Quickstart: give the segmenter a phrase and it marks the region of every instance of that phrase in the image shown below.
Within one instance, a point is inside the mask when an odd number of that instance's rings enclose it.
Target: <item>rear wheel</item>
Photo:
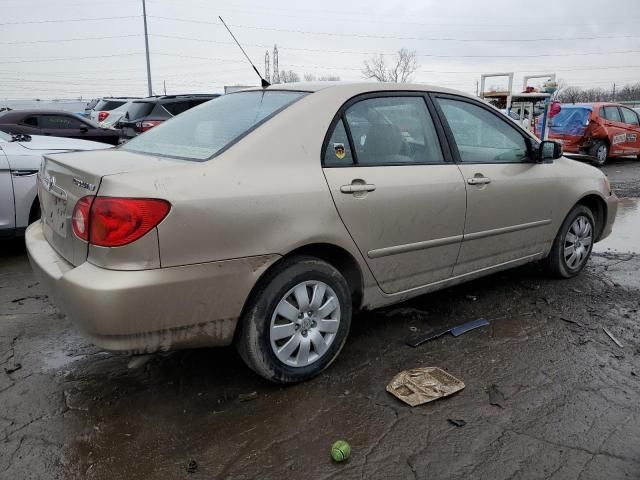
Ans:
[[[245,310],[236,339],[236,345],[241,356],[249,367],[264,378],[276,383],[296,383],[312,378],[327,368],[337,356],[345,343],[350,326],[352,309],[350,292],[347,282],[337,269],[325,262],[312,257],[297,257],[285,261],[267,274],[256,289]]]
[[[555,276],[562,278],[570,278],[580,273],[585,266],[591,253],[595,236],[595,222],[592,212],[586,207],[578,204],[569,214],[563,223],[554,241],[550,254],[545,260],[547,270]]]
[[[596,141],[593,146],[589,150],[589,155],[594,158],[594,164],[598,166],[604,165],[608,157],[609,153],[609,147],[605,142],[601,141]]]

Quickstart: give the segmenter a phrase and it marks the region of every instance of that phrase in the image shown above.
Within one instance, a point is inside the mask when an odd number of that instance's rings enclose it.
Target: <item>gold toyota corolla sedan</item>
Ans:
[[[304,381],[325,369],[343,349],[354,311],[375,308],[530,262],[542,261],[553,275],[569,278],[583,270],[595,242],[610,235],[618,204],[606,177],[596,168],[562,157],[559,143],[542,142],[479,99],[453,90],[418,85],[371,83],[349,84],[297,83],[227,94],[188,111],[113,150],[46,155],[38,175],[42,220],[28,227],[26,241],[32,266],[58,303],[96,345],[109,350],[143,352],[234,343],[250,368],[271,381],[285,383]]]

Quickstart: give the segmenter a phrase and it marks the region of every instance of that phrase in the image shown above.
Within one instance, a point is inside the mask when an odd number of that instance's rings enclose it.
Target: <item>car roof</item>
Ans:
[[[332,89],[339,90],[343,89],[352,93],[360,94],[372,92],[389,91],[415,91],[443,93],[447,93],[474,98],[478,98],[470,94],[456,90],[432,85],[411,83],[373,82],[324,81],[322,82],[296,82],[272,85],[263,89],[269,91],[289,91],[316,92],[321,90]],[[264,90],[260,87],[255,87],[227,94],[230,95],[244,91],[257,91]]]
[[[134,100],[133,103],[155,103],[160,101],[171,100],[180,100],[196,98],[208,98],[213,99],[222,95],[218,93],[213,93],[211,94],[187,94],[169,95],[155,96]]]
[[[22,110],[12,110],[6,113],[6,115],[16,116],[39,115],[45,114],[60,115],[68,115],[76,117],[78,116],[73,112],[62,110],[37,109],[24,109]]]

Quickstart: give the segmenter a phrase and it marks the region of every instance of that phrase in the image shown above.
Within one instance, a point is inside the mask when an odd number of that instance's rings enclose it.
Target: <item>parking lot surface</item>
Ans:
[[[343,478],[640,479],[640,248],[640,161],[620,160],[603,167],[623,201],[613,236],[600,244],[583,274],[571,280],[551,280],[535,264],[425,296],[391,308],[365,313],[356,318],[344,351],[324,374],[310,382],[286,388],[270,385],[247,369],[232,348],[195,350],[138,358],[102,352],[85,341],[65,315],[57,310],[33,277],[21,241],[0,246],[0,473],[0,478],[87,478],[91,479],[194,478]],[[386,384],[401,370],[436,365],[464,381],[467,387],[453,396],[411,409],[385,391]],[[491,325],[457,337],[445,336],[414,349],[403,344],[408,335],[479,318],[489,319]],[[351,443],[352,457],[342,465],[331,462],[329,446],[339,438]],[[604,326],[622,346],[618,346],[603,330]]]

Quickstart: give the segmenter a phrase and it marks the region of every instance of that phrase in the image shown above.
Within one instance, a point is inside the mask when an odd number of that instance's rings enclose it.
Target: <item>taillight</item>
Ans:
[[[138,129],[140,132],[144,132],[158,125],[163,122],[160,120],[148,120],[150,121],[146,121],[138,122],[137,125]]]
[[[85,196],[76,203],[73,213],[72,220],[72,229],[76,236],[83,240],[88,241],[89,231],[89,219],[91,204],[93,197],[91,196]]]
[[[160,223],[166,216],[170,209],[170,205],[167,201],[159,199],[126,198],[112,197],[92,197],[88,196],[79,200],[74,210],[73,227],[74,233],[80,238],[87,241],[92,245],[110,247],[122,246],[133,242],[143,236]],[[78,220],[76,223],[76,212],[78,212]]]
[[[100,111],[98,114],[98,121],[101,122],[105,120],[109,115],[109,112],[105,111]]]

